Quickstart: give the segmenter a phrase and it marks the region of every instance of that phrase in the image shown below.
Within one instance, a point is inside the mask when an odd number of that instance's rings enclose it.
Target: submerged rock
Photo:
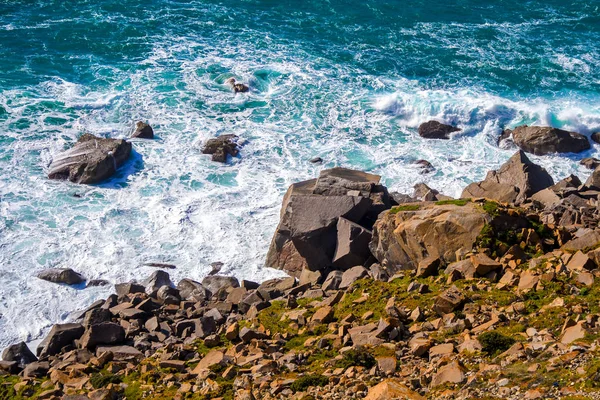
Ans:
[[[49,168],[48,178],[53,179],[67,179],[73,182],[83,184],[90,184],[97,183],[108,178],[114,174],[118,168],[122,166],[128,158],[131,152],[132,144],[122,139],[109,139],[97,137],[91,134],[84,134],[79,139],[73,148],[66,151],[54,158]]]
[[[507,203],[520,203],[540,191],[555,184],[552,178],[545,169],[531,162],[524,152],[519,150],[504,164],[498,170],[488,172],[485,180],[477,183],[472,183],[465,188],[461,194],[461,198],[472,198],[483,197]]]
[[[62,283],[70,285],[73,285],[81,283],[85,281],[85,278],[80,274],[69,268],[54,268],[41,271],[37,276],[40,279],[55,283]]]
[[[461,131],[461,129],[445,124],[435,121],[429,121],[424,123],[419,126],[419,135],[424,138],[431,139],[449,139],[451,133]]]
[[[136,122],[136,128],[131,137],[134,138],[153,139],[154,137],[154,132],[152,127],[148,124],[141,121]]]
[[[524,125],[518,127],[511,131],[514,143],[524,151],[538,155],[543,155],[551,153],[567,153],[571,152],[576,153],[590,149],[590,143],[586,136],[576,133],[550,127],[532,127]]]
[[[209,139],[202,150],[203,154],[212,154],[212,161],[225,163],[227,159],[227,155],[231,155],[233,158],[239,154],[239,149],[237,141],[238,140],[238,136],[231,134],[223,135],[216,138]]]

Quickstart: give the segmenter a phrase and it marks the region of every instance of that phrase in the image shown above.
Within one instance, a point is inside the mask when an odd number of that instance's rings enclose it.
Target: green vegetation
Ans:
[[[312,375],[307,375],[299,378],[291,384],[291,390],[295,392],[304,391],[308,388],[314,386],[324,386],[328,384],[329,380],[327,377],[321,375],[315,374],[310,374]]]
[[[502,334],[496,331],[488,331],[490,332],[485,332],[478,336],[477,340],[481,343],[483,352],[493,356],[501,353],[507,350],[515,343],[515,339],[511,337]]]
[[[498,216],[499,214],[498,207],[499,209],[499,204],[495,202],[491,201],[485,201],[485,202],[482,206],[482,207],[485,212],[491,216]]]
[[[389,212],[390,214],[394,215],[400,212],[409,211],[416,211],[420,209],[420,205],[418,204],[406,204],[408,205],[403,205],[392,207]]]
[[[110,383],[117,384],[122,382],[121,378],[118,376],[104,371],[104,372],[92,374],[90,378],[90,382],[92,386],[96,389],[104,387]]]
[[[451,200],[446,200],[438,201],[434,204],[437,205],[449,205],[464,206],[470,202],[471,202],[471,199],[453,199]]]
[[[362,347],[357,349],[351,349],[347,351],[343,354],[343,358],[336,363],[336,368],[347,368],[353,366],[360,366],[364,367],[368,369],[376,365],[376,361],[372,354]]]

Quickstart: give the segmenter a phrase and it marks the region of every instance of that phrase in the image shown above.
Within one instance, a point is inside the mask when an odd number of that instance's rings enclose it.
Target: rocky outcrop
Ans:
[[[154,137],[154,132],[152,127],[148,124],[141,121],[136,122],[136,128],[132,134],[131,136],[132,138],[149,139],[153,139]]]
[[[100,182],[112,176],[128,159],[131,152],[132,147],[130,143],[122,139],[110,139],[98,137],[90,134],[84,134],[79,139],[74,147],[62,153],[54,158],[49,168],[48,177],[51,179],[67,179],[73,182],[83,184],[91,184]]]
[[[546,170],[530,161],[523,151],[518,151],[504,164],[498,170],[488,172],[485,180],[477,183],[473,183],[467,186],[461,194],[461,198],[477,198],[481,197],[496,200],[505,203],[513,203],[520,204],[536,193],[554,184],[552,177],[548,174]]]
[[[42,358],[58,354],[64,347],[72,345],[75,340],[80,338],[84,332],[84,328],[81,324],[73,323],[69,323],[65,324],[60,324],[54,325],[47,337],[37,346],[37,357]]]
[[[420,125],[418,131],[420,136],[424,138],[431,139],[449,139],[451,133],[456,132],[462,130],[450,125],[443,124],[437,121],[428,121]]]
[[[227,155],[234,157],[239,154],[238,136],[231,134],[223,135],[216,138],[209,139],[205,144],[202,150],[202,154],[212,154],[212,161],[225,163],[227,160]]]
[[[82,283],[85,281],[85,278],[80,274],[69,268],[52,268],[44,270],[37,274],[37,278],[44,280],[55,283],[61,283],[70,285],[74,285]]]
[[[538,155],[544,155],[552,153],[578,153],[590,149],[590,143],[586,136],[576,133],[550,127],[537,127],[524,125],[518,127],[511,131],[514,143],[524,151]]]
[[[471,250],[484,225],[490,222],[492,218],[474,203],[467,203],[463,205],[449,204],[437,205],[433,203],[414,203],[416,204],[398,206],[381,216],[373,228],[373,238],[370,244],[371,252],[381,264],[393,269],[416,269],[419,263],[427,257],[437,257],[448,263],[456,260],[455,252],[461,249]]]
[[[379,184],[380,176],[341,168],[322,171],[318,179],[293,184],[288,190],[284,198],[280,215],[280,221],[270,246],[266,261],[267,266],[284,270],[294,276],[299,277],[303,268],[314,271],[329,268],[336,262],[343,269],[355,262],[365,261],[368,257],[368,249],[363,249],[370,232],[370,228],[380,212],[390,207],[391,203],[386,188]]]

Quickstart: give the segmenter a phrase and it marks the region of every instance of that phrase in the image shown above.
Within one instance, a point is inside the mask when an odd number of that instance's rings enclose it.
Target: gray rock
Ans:
[[[140,293],[144,293],[146,288],[142,285],[132,282],[127,283],[116,284],[115,289],[117,296],[121,297],[126,295],[129,294]]]
[[[600,166],[600,160],[596,158],[590,157],[586,157],[588,158],[585,158],[580,161],[580,165],[582,165],[589,169],[594,170],[599,166]]]
[[[326,291],[329,290],[338,290],[342,281],[343,272],[341,271],[331,271],[325,280],[322,285],[322,289]]]
[[[49,168],[48,178],[53,179],[67,179],[73,182],[83,184],[90,184],[99,182],[112,176],[120,166],[124,164],[130,155],[132,147],[131,143],[121,139],[108,139],[102,138],[89,134],[85,134],[80,137],[75,146],[56,157],[52,162]]]
[[[32,362],[26,366],[23,372],[23,377],[28,378],[42,378],[47,377],[48,372],[50,368],[50,364],[47,362]]]
[[[428,121],[420,125],[418,131],[420,136],[424,138],[431,139],[449,139],[451,133],[456,132],[461,130],[461,129],[435,121]]]
[[[33,362],[38,361],[37,357],[32,353],[24,341],[16,344],[11,345],[4,350],[2,354],[2,359],[5,361],[9,361],[16,362],[19,369],[23,369],[29,364]]]
[[[113,345],[122,343],[125,339],[125,331],[121,325],[111,322],[101,322],[101,323],[90,325],[85,331],[80,340],[81,347],[91,349],[99,345]]]
[[[59,353],[63,347],[72,345],[74,341],[80,338],[84,332],[84,328],[81,324],[73,323],[69,323],[67,324],[58,324],[54,325],[48,335],[38,346],[37,351],[37,355],[39,358],[43,358],[54,355]]]
[[[205,301],[211,298],[211,292],[200,283],[189,279],[183,279],[177,284],[177,288],[182,299],[187,300],[199,302]]]
[[[347,269],[357,265],[363,265],[371,255],[369,248],[369,244],[372,237],[372,232],[359,225],[344,218],[340,217],[337,224],[337,243],[332,262],[333,266],[340,269]]]
[[[530,127],[525,125],[515,128],[512,132],[513,140],[518,147],[527,152],[539,155],[543,155],[553,153],[570,153],[568,152],[578,153],[590,149],[590,145],[589,140],[585,136],[578,133],[566,131],[549,127]]]
[[[154,132],[152,127],[148,124],[141,121],[136,122],[136,128],[131,137],[134,138],[153,139],[154,137]]]
[[[70,285],[80,284],[86,280],[78,273],[69,268],[52,268],[41,271],[37,276],[40,279],[55,283],[62,283]]]
[[[360,279],[368,276],[368,271],[364,267],[360,266],[356,266],[349,269],[343,273],[341,281],[339,287],[341,289],[345,289],[351,286],[355,282]]]
[[[160,270],[151,273],[153,274],[142,283],[145,288],[145,292],[151,296],[155,296],[157,291],[163,286],[174,287],[174,284],[171,282],[169,274],[167,272]]]
[[[206,276],[202,281],[202,286],[204,287],[213,294],[215,294],[223,289],[231,288],[235,288],[240,286],[237,278],[233,277],[217,275]]]

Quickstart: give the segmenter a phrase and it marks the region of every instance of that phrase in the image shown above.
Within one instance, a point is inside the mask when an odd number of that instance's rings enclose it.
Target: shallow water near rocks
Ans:
[[[587,134],[600,129],[600,5],[589,1],[490,1],[460,0],[451,6],[441,1],[310,1],[300,2],[262,1],[84,1],[72,3],[44,0],[2,2],[0,15],[0,205],[0,348],[17,340],[36,341],[55,323],[69,320],[71,313],[112,292],[112,286],[83,289],[50,284],[34,277],[47,267],[71,267],[90,279],[106,279],[113,283],[144,278],[154,271],[149,262],[176,264],[169,272],[175,282],[184,277],[202,279],[216,260],[224,263],[221,273],[258,281],[282,274],[262,267],[284,192],[292,182],[315,177],[323,167],[344,166],[381,174],[389,189],[408,193],[421,180],[449,195],[459,196],[462,188],[507,160],[515,149],[499,149],[494,142],[503,128],[524,124],[551,125]],[[159,138],[152,141],[133,140],[135,152],[128,164],[112,180],[93,187],[45,179],[52,158],[71,145],[82,132],[112,137],[128,137],[137,118],[150,122]],[[240,157],[222,166],[199,152],[203,140],[225,133],[237,134],[245,142]],[[590,173],[577,164],[582,157],[598,155],[597,144],[589,151],[578,155],[530,157],[559,179],[573,172],[585,179]],[[419,124],[434,117],[464,129],[450,141],[423,141],[415,132]],[[224,83],[231,75],[251,86],[250,93],[234,95]],[[437,170],[423,176],[412,163],[420,158],[430,161]],[[317,155],[326,161],[319,166],[308,161]]]

